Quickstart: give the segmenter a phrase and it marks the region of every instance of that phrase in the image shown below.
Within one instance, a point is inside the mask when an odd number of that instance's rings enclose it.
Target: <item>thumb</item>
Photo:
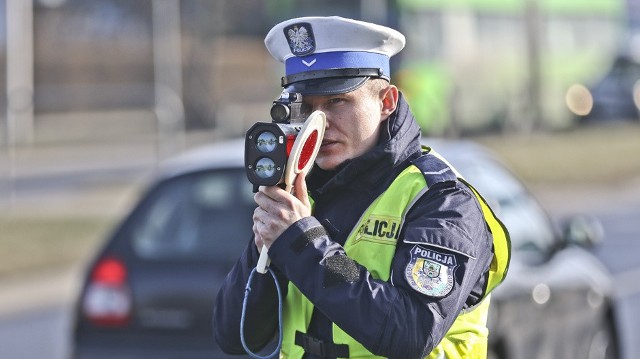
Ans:
[[[306,176],[306,172],[300,172],[296,177],[294,181],[294,193],[295,197],[302,202],[305,206],[310,207],[310,204],[307,193]]]

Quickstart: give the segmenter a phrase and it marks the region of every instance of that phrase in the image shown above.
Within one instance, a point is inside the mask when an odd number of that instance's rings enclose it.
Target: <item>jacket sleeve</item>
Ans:
[[[240,337],[240,323],[245,290],[250,274],[255,267],[259,256],[257,249],[252,239],[243,253],[226,277],[218,293],[213,316],[213,328],[214,336],[220,348],[228,354],[245,354]],[[261,349],[275,337],[278,321],[278,301],[277,292],[273,278],[270,274],[260,274],[256,272],[252,277],[251,290],[248,298],[244,329],[245,341],[251,351],[256,352]],[[284,298],[287,288],[287,282],[276,268],[272,268],[276,274]]]
[[[473,195],[461,183],[435,184],[412,208],[406,218],[393,261],[391,278],[388,282],[374,279],[366,269],[347,256],[342,246],[333,241],[318,221],[313,216],[302,219],[286,230],[270,249],[271,263],[279,268],[321,312],[374,354],[392,358],[421,358],[428,354],[442,339],[487,270],[491,259],[491,239],[478,204]],[[436,251],[456,263],[448,268],[451,278],[451,288],[425,294],[417,284],[411,283],[405,272],[415,258],[416,249]]]

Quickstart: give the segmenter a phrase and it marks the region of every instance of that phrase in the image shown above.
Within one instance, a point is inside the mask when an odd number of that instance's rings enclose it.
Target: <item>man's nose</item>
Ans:
[[[331,121],[329,115],[325,113],[326,120],[325,123],[325,130],[330,128],[331,126]]]
[[[310,114],[316,111],[321,111],[325,116],[326,121],[325,122],[325,129],[329,128],[330,127],[331,117],[327,111],[323,111],[322,106],[320,105],[314,107]]]

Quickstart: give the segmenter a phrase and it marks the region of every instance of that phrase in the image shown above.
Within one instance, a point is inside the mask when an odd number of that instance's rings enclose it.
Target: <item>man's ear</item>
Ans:
[[[389,85],[381,91],[381,100],[382,105],[381,112],[382,117],[385,119],[394,112],[397,107],[398,97],[398,91],[397,87],[393,85]]]

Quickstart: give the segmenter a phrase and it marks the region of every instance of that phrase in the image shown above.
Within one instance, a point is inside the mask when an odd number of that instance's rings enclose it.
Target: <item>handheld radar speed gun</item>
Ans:
[[[248,179],[254,186],[255,193],[259,186],[268,186],[279,185],[288,192],[292,190],[294,178],[300,173],[309,171],[313,165],[323,139],[326,123],[326,115],[321,111],[315,111],[304,120],[300,111],[302,100],[301,94],[283,92],[279,98],[274,101],[271,111],[273,123],[256,123],[247,132],[245,142],[245,168]],[[269,262],[266,246],[263,246],[256,269],[260,273],[266,273]]]

